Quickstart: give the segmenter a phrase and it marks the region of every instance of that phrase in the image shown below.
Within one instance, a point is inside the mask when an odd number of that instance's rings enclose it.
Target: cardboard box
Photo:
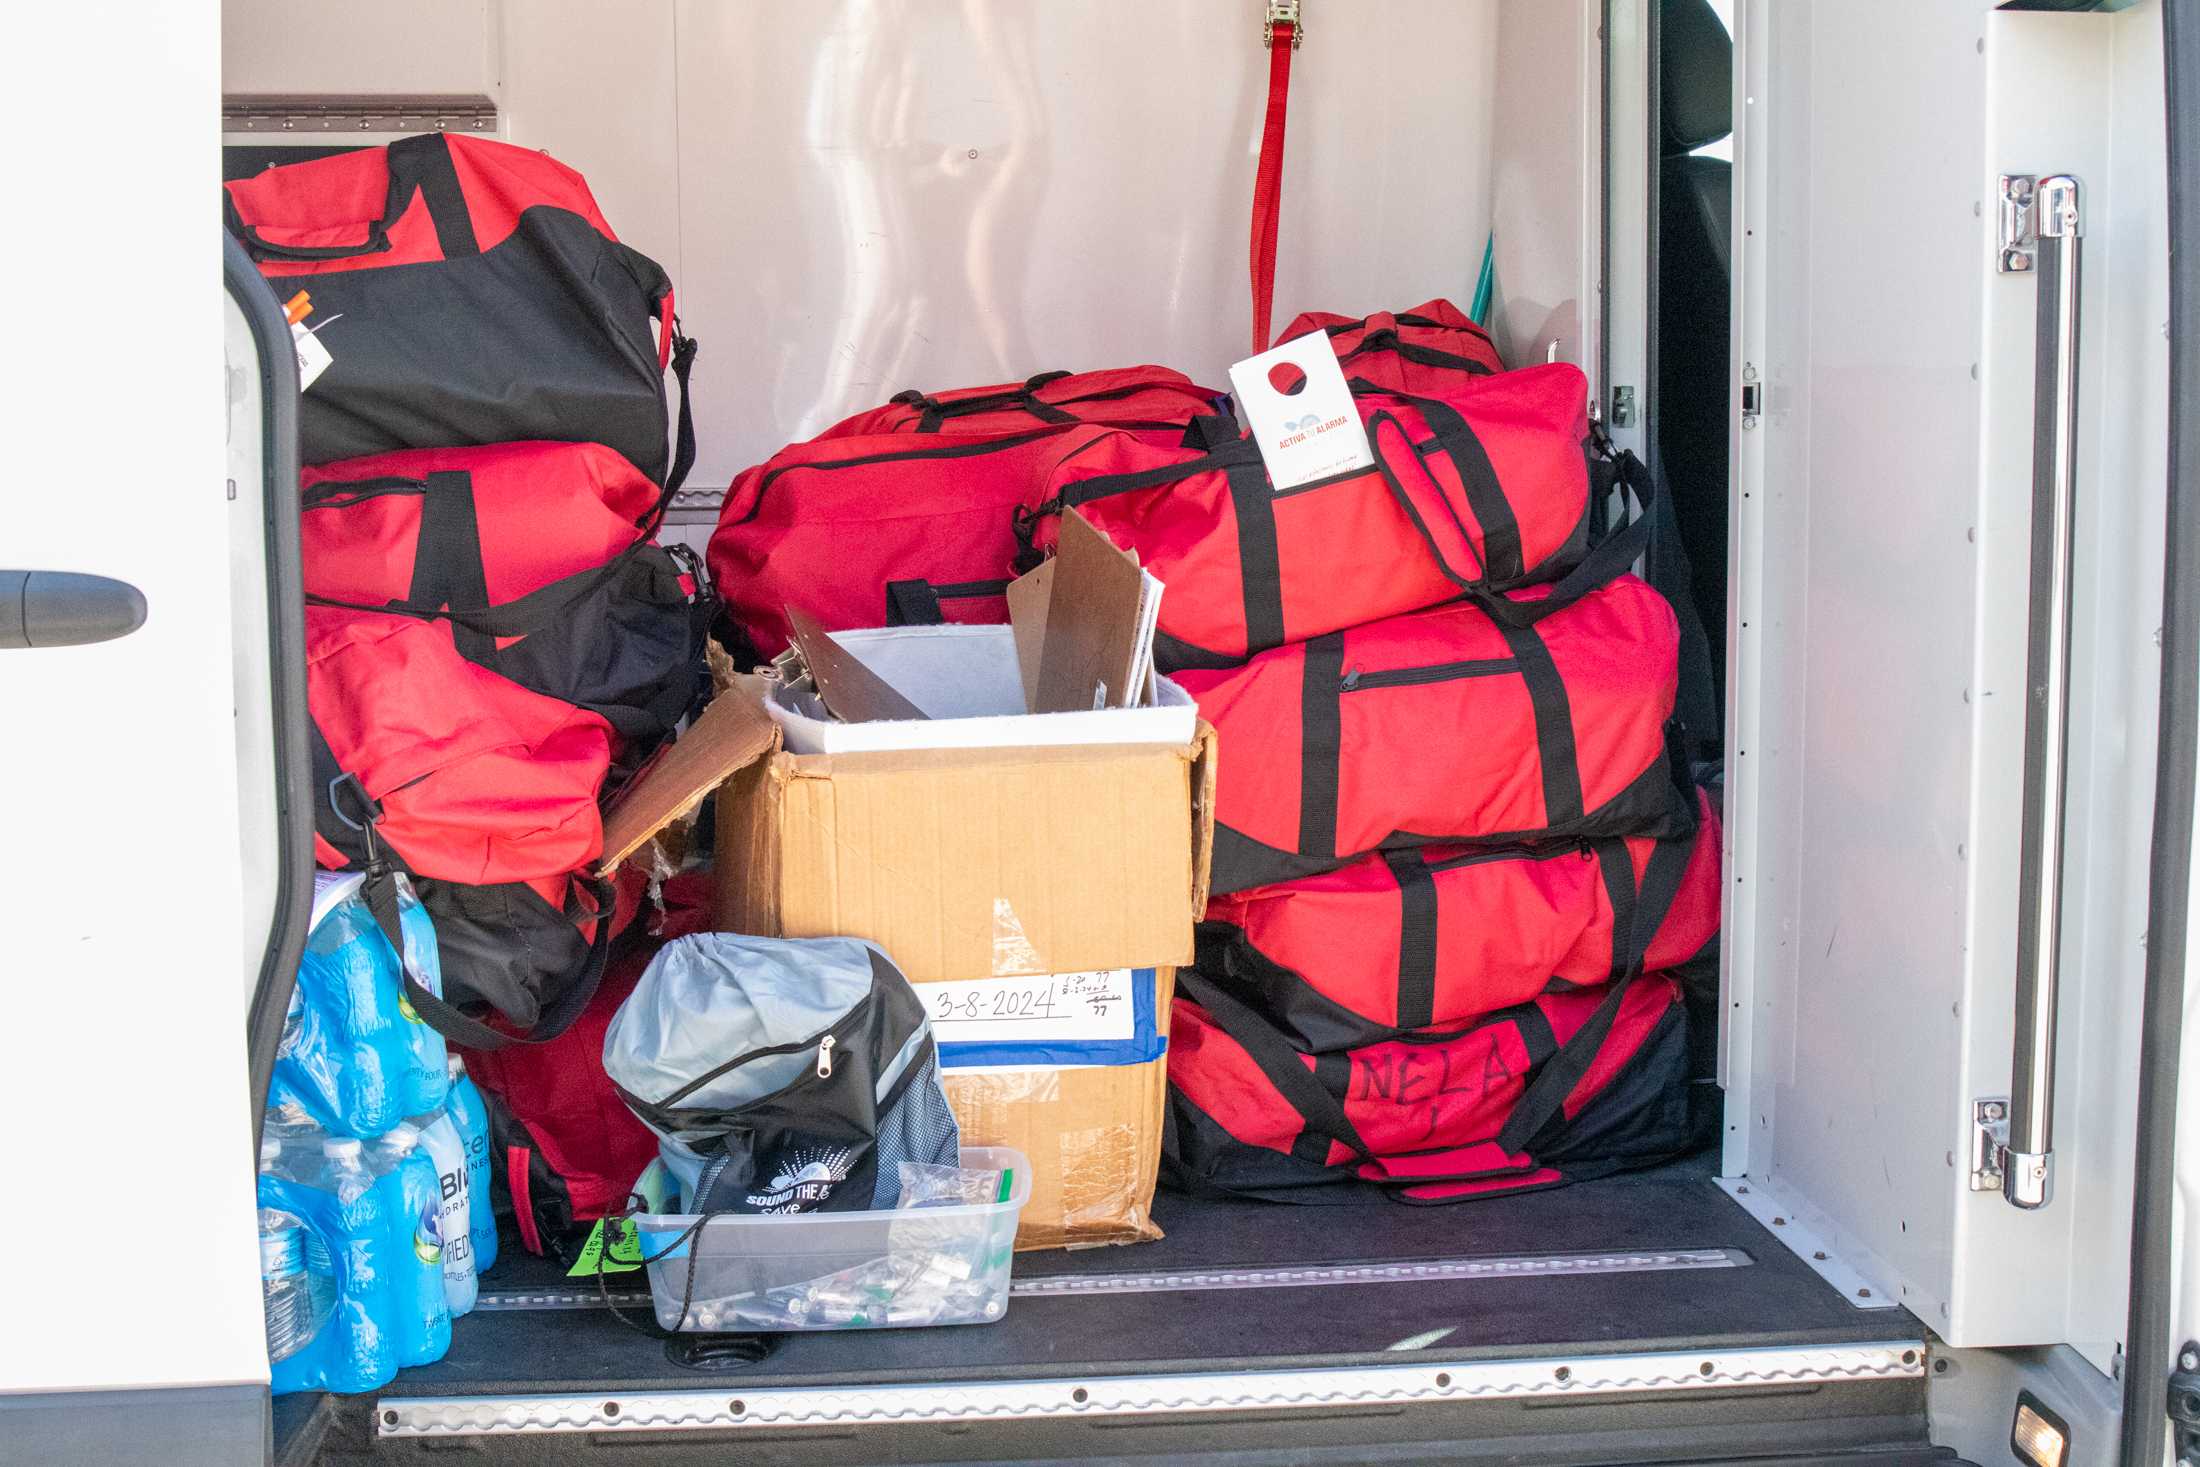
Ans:
[[[1192,959],[1193,927],[1203,909],[1212,826],[1213,732],[1200,724],[1191,742],[886,748],[854,753],[792,754],[764,704],[770,681],[738,675],[606,815],[607,868],[716,790],[718,925],[768,936],[854,935],[879,942],[913,983],[955,1014],[934,1013],[950,1098],[970,1144],[1015,1146],[1033,1160],[1035,1190],[1018,1235],[1019,1248],[1156,1238],[1150,1214],[1164,1117],[1166,1028],[1173,968]],[[937,719],[906,724],[912,740],[954,738]]]

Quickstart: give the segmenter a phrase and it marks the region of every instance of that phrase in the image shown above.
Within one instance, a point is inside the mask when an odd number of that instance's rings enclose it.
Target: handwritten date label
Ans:
[[[1135,1017],[1132,993],[1132,970],[1126,968],[1049,975],[972,979],[919,985],[938,1041],[1051,1043],[1120,1040],[1133,1038]]]

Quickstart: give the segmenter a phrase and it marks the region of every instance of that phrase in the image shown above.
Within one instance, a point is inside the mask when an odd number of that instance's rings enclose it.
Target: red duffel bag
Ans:
[[[1463,601],[1265,652],[1241,669],[1176,674],[1219,735],[1212,889],[1224,894],[1332,869],[1377,849],[1441,842],[1492,844],[1621,836],[1674,837],[1693,829],[1693,798],[1676,787],[1666,751],[1678,669],[1676,618],[1663,597],[1637,578],[1625,575],[1544,619],[1519,627]]]
[[[1282,343],[1320,329],[1330,337],[1346,378],[1409,394],[1442,395],[1457,388],[1464,377],[1493,375],[1504,370],[1491,335],[1447,299],[1437,298],[1408,310],[1376,313],[1356,319],[1325,312],[1306,312],[1290,321],[1277,340]]]
[[[1106,429],[1050,427],[1003,435],[965,436],[896,434],[827,438],[791,445],[768,461],[743,472],[728,490],[707,553],[709,571],[730,616],[763,657],[775,656],[790,640],[784,607],[805,609],[829,630],[939,621],[1005,623],[1005,592],[1018,550],[1014,515],[1031,506],[1055,461]]]
[[[1169,1048],[1169,1115],[1162,1176],[1177,1191],[1315,1203],[1353,1201],[1373,1190],[1404,1202],[1435,1203],[1550,1186],[1670,1160],[1698,1144],[1702,1122],[1691,1111],[1687,1022],[1679,987],[1664,974],[1544,996],[1458,1026],[1318,1055],[1301,1054],[1253,1008],[1198,973],[1180,973]]]
[[[414,617],[309,605],[306,611],[307,692],[313,727],[317,846],[325,865],[364,864],[370,857],[365,828],[412,874],[475,885],[562,876],[595,860],[602,844],[597,795],[610,765],[612,730],[603,717],[520,686],[460,656],[443,625]]]
[[[696,584],[689,551],[663,548],[650,539],[666,499],[657,487],[612,448],[590,443],[530,442],[473,447],[408,450],[308,468],[301,473],[301,557],[305,591],[318,604],[402,612],[440,623],[461,655],[537,693],[599,713],[640,756],[669,734],[700,691],[710,606]]]
[[[487,1102],[491,1130],[493,1202],[501,1229],[508,1223],[527,1252],[569,1260],[585,1223],[623,1211],[633,1183],[657,1155],[656,1137],[633,1115],[603,1070],[602,1051],[608,1024],[660,944],[635,925],[622,934],[601,983],[576,1021],[553,1041],[538,1046],[468,1051],[464,1057]]]
[[[328,360],[299,399],[300,458],[314,464],[405,448],[583,437],[610,445],[655,481],[676,488],[695,451],[684,388],[694,345],[678,335],[670,281],[660,266],[617,240],[580,175],[539,151],[486,139],[438,133],[276,167],[224,185],[225,223],[285,299],[304,293],[302,322]],[[668,458],[667,366],[683,387],[676,447]]]
[[[1144,366],[1080,373],[1057,371],[1035,375],[1024,382],[928,393],[913,388],[897,394],[888,404],[849,417],[818,436],[827,438],[902,433],[990,434],[1094,424],[1127,430],[1158,444],[1176,445],[1193,419],[1215,413],[1219,392],[1198,385],[1177,371],[1157,366]]]
[[[1642,837],[1513,847],[1424,846],[1377,853],[1334,872],[1214,898],[1199,929],[1199,969],[1247,998],[1298,1047],[1314,1052],[1370,1044],[1413,1030],[1456,1025],[1484,1013],[1527,1003],[1548,990],[1598,985],[1628,968],[1632,944],[1646,931],[1642,964],[1657,971],[1686,964],[1716,937],[1720,920],[1720,828],[1708,796],[1700,794],[1695,833],[1661,843]],[[1644,903],[1666,888],[1651,882],[1650,865],[1660,854],[1683,865],[1662,912]]]
[[[1042,503],[1019,527],[1034,553],[1052,548],[1060,510],[1075,507],[1165,583],[1155,653],[1162,670],[1231,666],[1270,649],[1435,604],[1466,591],[1489,592],[1566,577],[1589,556],[1592,517],[1585,379],[1577,367],[1562,363],[1468,381],[1442,397],[1360,396],[1377,464],[1278,493],[1271,487],[1254,440],[1237,436],[1208,451],[1156,448],[1124,433],[1100,436],[1059,457]]]

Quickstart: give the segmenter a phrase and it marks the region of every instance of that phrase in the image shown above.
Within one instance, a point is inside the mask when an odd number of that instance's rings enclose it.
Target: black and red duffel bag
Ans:
[[[270,169],[224,186],[225,221],[282,297],[305,296],[303,322],[331,359],[300,400],[300,457],[311,464],[407,448],[581,438],[608,444],[656,482],[676,487],[694,453],[684,385],[694,346],[678,334],[670,280],[656,263],[617,240],[580,175],[538,151],[479,138],[434,134]],[[668,457],[667,366],[683,384],[677,451]]]
[[[1641,908],[1649,865],[1661,843],[1644,838],[1497,848],[1428,846],[1380,852],[1337,871],[1213,899],[1199,930],[1199,970],[1247,998],[1300,1048],[1315,1052],[1375,1043],[1409,1031],[1455,1026],[1479,1015],[1527,1003],[1548,990],[1600,985],[1628,966],[1634,927],[1649,931],[1642,962],[1653,971],[1680,967],[1715,940],[1720,923],[1720,827],[1707,796],[1700,796],[1696,831],[1673,842],[1687,851],[1681,875],[1662,913]]]
[[[1677,629],[1669,604],[1641,580],[1624,575],[1544,619],[1516,626],[1476,604],[1459,602],[1269,651],[1240,669],[1176,674],[1219,737],[1212,886],[1223,894],[1329,870],[1380,849],[1448,841],[1480,845],[1617,836],[1674,837],[1693,829],[1693,798],[1676,787],[1666,749],[1676,685]],[[1533,590],[1516,601],[1533,608]]]
[[[308,468],[302,474],[301,556],[307,597],[320,605],[405,613],[431,622],[461,656],[538,694],[602,715],[622,741],[620,753],[639,760],[667,735],[700,695],[710,607],[687,559],[650,539],[667,496],[611,448],[590,443],[528,442],[477,447],[410,450]]]
[[[601,982],[577,1020],[549,1043],[466,1052],[466,1065],[484,1094],[490,1121],[493,1201],[500,1228],[508,1226],[526,1252],[571,1258],[579,1230],[593,1220],[624,1211],[632,1184],[657,1156],[657,1138],[630,1111],[603,1069],[602,1051],[609,1022],[660,945],[634,926],[619,938]]]
[[[1060,510],[1073,507],[1150,569],[1169,589],[1161,604],[1156,656],[1162,670],[1230,666],[1270,649],[1435,604],[1470,590],[1487,593],[1566,577],[1588,557],[1593,524],[1585,377],[1564,363],[1467,381],[1441,398],[1370,394],[1358,398],[1377,463],[1277,493],[1251,437],[1232,437],[1210,450],[1156,448],[1127,434],[1105,434],[1060,456],[1042,503],[1019,529],[1035,553],[1052,547]]]
[[[886,405],[851,416],[818,436],[827,438],[905,433],[1000,434],[1045,427],[1066,428],[1088,423],[1117,428],[1165,445],[1180,444],[1193,420],[1216,412],[1219,394],[1166,367],[1147,365],[1082,373],[1055,371],[1036,375],[1019,384],[1003,384],[930,394],[916,389],[900,392]]]
[[[1306,312],[1291,321],[1277,339],[1285,342],[1318,330],[1328,334],[1347,379],[1410,394],[1439,396],[1456,389],[1464,377],[1491,375],[1505,370],[1490,334],[1446,299],[1437,298],[1405,311],[1376,313],[1357,319],[1326,312]]]
[[[1253,1008],[1197,973],[1180,973],[1169,1048],[1169,1113],[1162,1176],[1177,1191],[1305,1203],[1348,1202],[1375,1191],[1399,1201],[1430,1204],[1551,1186],[1669,1160],[1698,1144],[1701,1124],[1691,1107],[1687,1024],[1679,985],[1664,974],[1546,996],[1460,1025],[1319,1055],[1301,1054]]]
[[[788,446],[766,463],[743,471],[728,490],[707,553],[709,570],[733,621],[763,657],[775,656],[790,640],[784,607],[803,608],[829,630],[937,622],[1006,622],[1005,594],[1017,554],[1016,513],[1030,509],[1056,460],[1107,429],[1046,427],[1002,435],[965,436],[896,434],[825,438]]]

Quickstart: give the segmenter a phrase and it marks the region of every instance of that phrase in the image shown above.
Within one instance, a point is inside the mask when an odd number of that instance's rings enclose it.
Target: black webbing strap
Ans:
[[[1037,398],[1035,394],[1042,387],[1071,374],[1058,370],[1035,375],[1018,387],[944,402],[918,389],[907,389],[890,399],[892,404],[919,407],[920,415],[916,432],[937,434],[946,420],[996,411],[1017,410],[1029,413],[1040,421],[1057,425],[1071,424],[1079,421],[1075,416]]]
[[[1496,627],[1509,646],[1531,701],[1541,772],[1545,827],[1567,827],[1585,818],[1586,808],[1569,694],[1546,644],[1532,626],[1513,626],[1497,620]]]
[[[1560,1111],[1596,1061],[1609,1036],[1627,992],[1643,970],[1646,950],[1666,917],[1689,864],[1692,836],[1658,842],[1637,887],[1624,841],[1601,842],[1597,849],[1614,907],[1615,959],[1619,964],[1603,1000],[1579,1030],[1546,1062],[1518,1101],[1497,1138],[1498,1145],[1509,1154],[1521,1153]]]
[[[1500,623],[1525,627],[1579,602],[1582,598],[1630,571],[1635,561],[1648,550],[1662,496],[1635,455],[1623,452],[1616,463],[1617,481],[1633,490],[1646,512],[1599,542],[1569,573],[1550,585],[1547,594],[1533,600],[1519,600],[1496,594],[1476,594],[1477,603]]]
[[[572,879],[574,890],[586,887],[595,902],[594,920],[597,929],[581,968],[554,1005],[543,1012],[527,1036],[513,1036],[492,1028],[450,1004],[419,982],[405,949],[394,871],[377,856],[367,866],[362,892],[377,925],[398,957],[405,997],[421,1018],[447,1039],[467,1047],[487,1050],[546,1043],[564,1033],[586,1008],[603,978],[615,925],[615,896],[609,881],[576,874]],[[584,921],[569,896],[566,915]]]
[[[453,160],[447,135],[432,132],[390,144],[388,151],[394,205],[400,178],[407,180],[417,189],[434,227],[445,259],[478,256],[480,249]],[[399,205],[387,216],[393,224],[404,210]]]
[[[1282,583],[1273,494],[1264,468],[1258,459],[1231,464],[1225,473],[1236,524],[1247,657],[1284,645],[1285,639]]]
[[[1302,654],[1300,803],[1296,847],[1298,854],[1322,860],[1335,858],[1340,792],[1341,727],[1344,638],[1340,631],[1307,641]]]
[[[886,627],[944,625],[943,601],[981,599],[1004,596],[1010,583],[1005,579],[957,583],[935,583],[921,578],[889,581],[886,585]]]
[[[886,626],[893,627],[940,625],[944,619],[939,597],[929,581],[921,579],[904,579],[887,582],[886,587]]]
[[[1399,1028],[1423,1028],[1433,1023],[1438,953],[1438,895],[1433,873],[1419,849],[1388,850],[1383,854],[1400,892],[1399,955],[1396,996],[1396,1022]]]
[[[1235,419],[1227,415],[1205,414],[1192,419],[1184,431],[1181,446],[1198,449],[1205,453],[1211,453],[1238,442],[1243,436]]]
[[[1193,969],[1178,970],[1178,991],[1199,1005],[1229,1038],[1238,1044],[1288,1104],[1300,1115],[1305,1127],[1292,1154],[1325,1166],[1329,1141],[1340,1143],[1366,1163],[1377,1160],[1350,1120],[1339,1096],[1314,1072],[1281,1033],[1235,995]],[[1315,1154],[1303,1155],[1299,1147],[1308,1146]]]
[[[674,333],[670,364],[679,395],[673,456],[659,500],[641,525],[644,539],[653,536],[691,469],[697,456],[697,438],[692,415],[690,377],[698,347],[695,339],[682,333],[676,316],[662,327]]]
[[[483,612],[489,605],[477,508],[470,473],[463,471],[438,471],[427,474],[415,542],[412,578],[402,609],[419,614],[448,609],[454,612]],[[453,641],[461,656],[482,664],[495,653],[494,639],[462,621],[452,621]]]
[[[283,245],[269,242],[242,221],[229,188],[223,188],[224,223],[256,260],[325,261],[386,252],[391,248],[387,230],[406,212],[416,191],[422,196],[445,259],[479,255],[480,251],[445,134],[424,134],[391,144],[385,151],[389,182],[381,217],[367,222],[360,243],[319,246]]]

